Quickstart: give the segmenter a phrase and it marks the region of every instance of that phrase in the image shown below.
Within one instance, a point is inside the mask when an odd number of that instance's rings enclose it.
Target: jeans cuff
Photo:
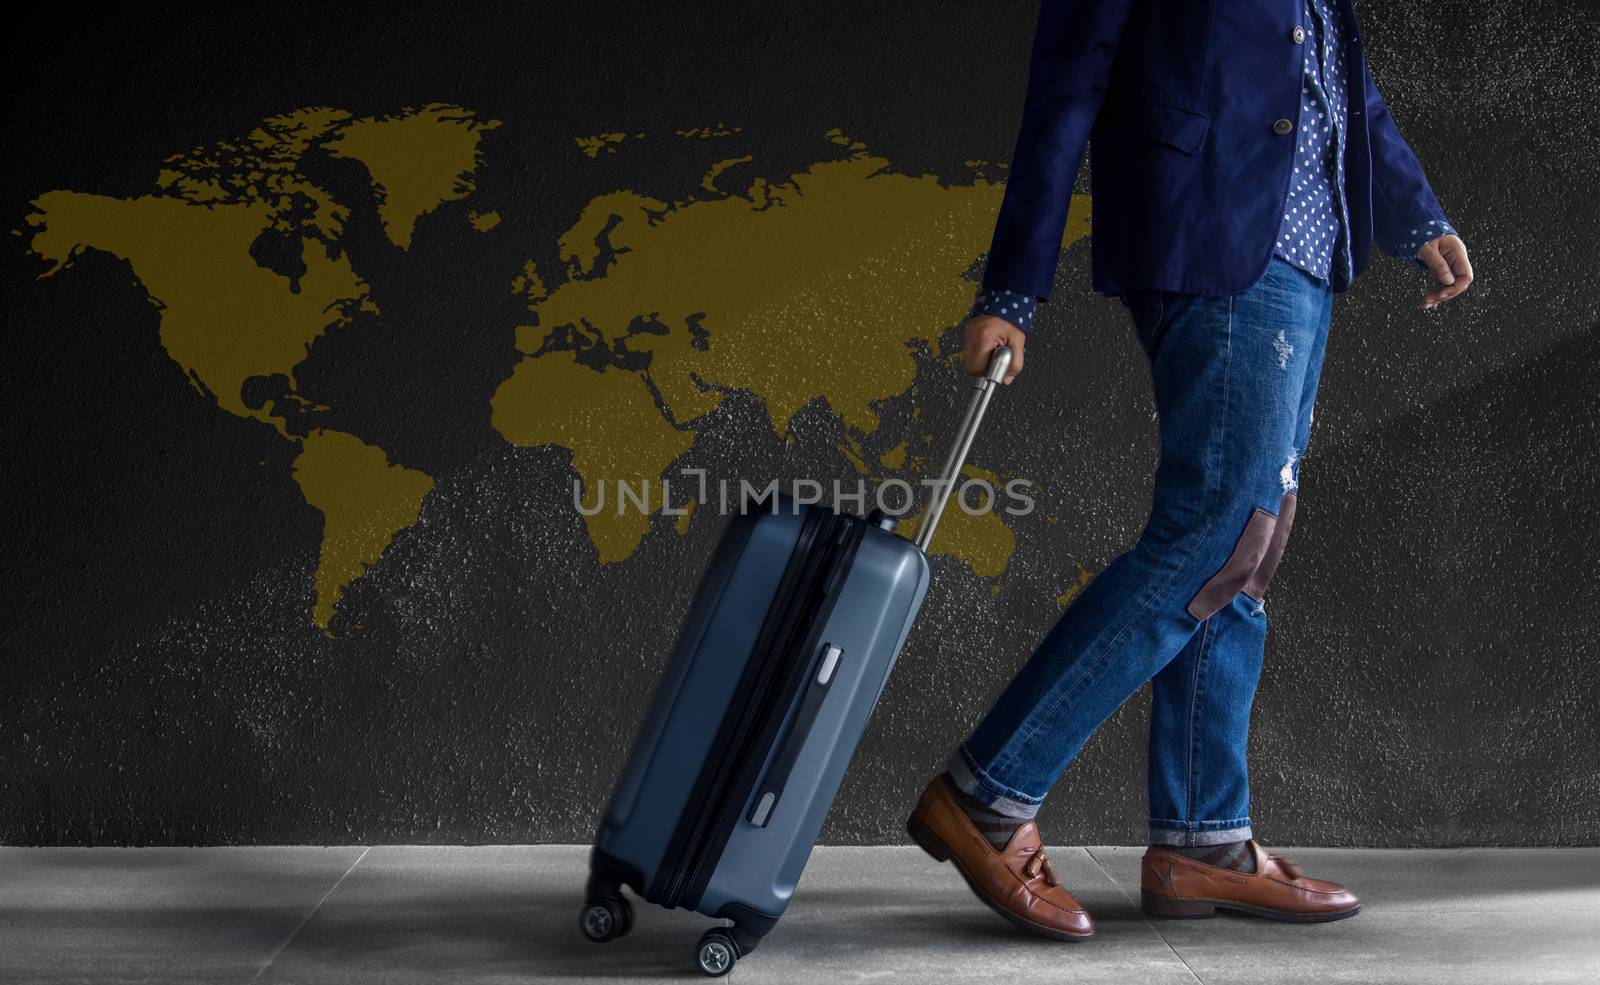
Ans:
[[[1150,819],[1148,832],[1148,844],[1187,847],[1205,846],[1243,841],[1253,838],[1249,816],[1241,818],[1219,821],[1183,822],[1160,819]]]
[[[958,744],[947,763],[946,768],[956,786],[963,792],[997,813],[1026,820],[1036,816],[1043,798],[1035,799],[997,782],[982,769],[966,750],[964,744]]]

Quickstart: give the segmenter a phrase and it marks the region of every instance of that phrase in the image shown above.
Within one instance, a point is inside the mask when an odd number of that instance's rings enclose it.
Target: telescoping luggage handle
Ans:
[[[818,668],[806,685],[793,723],[786,739],[757,788],[758,792],[746,817],[755,827],[766,827],[828,692],[843,656],[841,648],[833,643],[825,643]],[[1008,345],[995,348],[986,372],[975,384],[977,390],[968,406],[964,420],[935,487],[926,522],[920,528],[915,543],[918,548],[925,550],[955,482],[995,389],[1006,377],[1014,355]]]
[[[993,350],[986,373],[975,382],[977,392],[973,395],[956,438],[934,487],[926,518],[919,527],[914,543],[920,549],[926,551],[949,498],[996,387],[1003,381],[1009,370],[1014,354],[1009,346],[1003,345]]]

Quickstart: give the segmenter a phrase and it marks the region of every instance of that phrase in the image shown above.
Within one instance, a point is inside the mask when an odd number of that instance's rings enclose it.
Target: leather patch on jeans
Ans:
[[[1268,552],[1277,518],[1261,508],[1255,508],[1227,561],[1201,588],[1187,606],[1188,613],[1198,620],[1205,620],[1228,604],[1248,583]]]
[[[1248,596],[1258,602],[1262,601],[1265,591],[1273,576],[1283,554],[1293,521],[1297,495],[1293,492],[1285,492],[1282,497],[1279,514],[1265,556],[1242,590]]]

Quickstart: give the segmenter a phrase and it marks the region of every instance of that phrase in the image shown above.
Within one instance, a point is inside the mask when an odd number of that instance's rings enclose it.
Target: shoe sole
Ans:
[[[1094,935],[1093,929],[1087,933],[1076,933],[1055,928],[1029,921],[1009,911],[992,900],[984,893],[945,844],[913,815],[906,823],[906,829],[915,843],[937,862],[950,862],[974,895],[990,909],[1014,925],[1029,932],[1057,940],[1072,942],[1080,942]]]
[[[1203,919],[1213,917],[1218,908],[1282,922],[1301,923],[1317,923],[1334,921],[1354,916],[1360,911],[1360,904],[1341,910],[1313,912],[1277,910],[1228,900],[1214,899],[1177,899],[1155,895],[1141,888],[1141,908],[1145,914],[1162,919]]]

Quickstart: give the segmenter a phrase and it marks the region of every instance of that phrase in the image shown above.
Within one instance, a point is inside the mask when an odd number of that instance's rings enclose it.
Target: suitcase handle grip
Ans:
[[[926,551],[955,484],[960,479],[960,472],[996,387],[1004,380],[1014,359],[1014,353],[1008,345],[1001,345],[994,349],[985,375],[977,379],[974,385],[977,389],[970,402],[954,443],[935,484],[925,520],[920,524],[914,543],[921,550]]]

